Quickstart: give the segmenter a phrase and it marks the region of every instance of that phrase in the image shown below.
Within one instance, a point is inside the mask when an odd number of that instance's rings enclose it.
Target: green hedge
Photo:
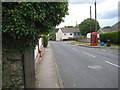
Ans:
[[[64,21],[63,18],[66,15],[68,15],[68,2],[3,2],[2,5],[2,44],[5,48],[14,49],[18,49],[23,51],[27,49],[31,49],[33,50],[38,43],[39,37],[40,39],[39,35],[46,34],[50,32],[52,28]]]
[[[108,38],[110,41],[110,43],[119,44],[120,44],[120,38],[119,40],[120,35],[120,31],[114,31],[116,32],[103,33],[100,34],[100,40],[101,42],[105,42],[105,44]]]
[[[81,35],[80,38],[85,38],[86,36],[85,35]]]
[[[49,36],[43,35],[43,46],[46,47],[47,47],[48,43],[48,37]]]

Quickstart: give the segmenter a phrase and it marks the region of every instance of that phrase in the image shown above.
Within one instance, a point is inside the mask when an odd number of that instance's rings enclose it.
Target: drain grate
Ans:
[[[102,67],[98,65],[91,65],[93,66],[89,66],[87,67],[91,69],[98,70],[102,68]]]

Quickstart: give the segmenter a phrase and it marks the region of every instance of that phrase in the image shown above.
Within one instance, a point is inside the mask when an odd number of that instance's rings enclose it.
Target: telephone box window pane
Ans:
[[[96,43],[96,36],[94,36],[94,43]]]

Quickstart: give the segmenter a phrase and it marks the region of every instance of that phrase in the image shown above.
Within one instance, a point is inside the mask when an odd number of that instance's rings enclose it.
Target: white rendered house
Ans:
[[[78,28],[60,28],[56,34],[56,41],[61,41],[66,40],[69,39],[67,40],[72,39],[76,39],[80,37],[80,32]]]

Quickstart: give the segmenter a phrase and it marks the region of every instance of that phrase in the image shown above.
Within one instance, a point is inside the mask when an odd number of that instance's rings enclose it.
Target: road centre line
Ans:
[[[95,56],[87,53],[85,52],[83,52],[83,53],[93,57],[95,58]]]
[[[108,61],[104,61],[107,63],[114,66],[119,67],[120,67],[120,66],[119,66]]]

